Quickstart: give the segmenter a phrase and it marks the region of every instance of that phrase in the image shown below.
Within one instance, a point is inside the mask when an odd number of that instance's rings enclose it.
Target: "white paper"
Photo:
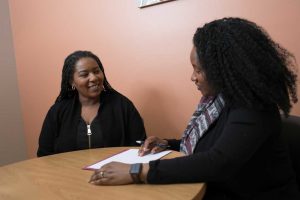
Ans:
[[[159,159],[164,156],[170,153],[172,151],[164,151],[159,153],[153,154],[148,154],[144,156],[138,156],[138,149],[130,149],[113,156],[101,161],[94,164],[86,167],[85,169],[99,169],[104,165],[113,161],[129,164],[140,163],[147,163],[153,160],[155,160]]]

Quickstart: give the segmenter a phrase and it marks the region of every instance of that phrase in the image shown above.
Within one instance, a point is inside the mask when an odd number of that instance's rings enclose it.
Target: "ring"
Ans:
[[[100,177],[103,178],[104,178],[104,172],[102,170],[100,173]]]

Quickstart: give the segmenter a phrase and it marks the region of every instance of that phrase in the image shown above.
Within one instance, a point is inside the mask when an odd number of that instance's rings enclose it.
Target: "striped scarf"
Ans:
[[[188,155],[192,154],[195,148],[197,143],[201,137],[205,134],[208,129],[219,116],[221,112],[225,105],[225,103],[223,99],[221,94],[220,94],[216,96],[214,96],[202,97],[199,104],[182,136],[180,147],[180,151],[187,155]]]

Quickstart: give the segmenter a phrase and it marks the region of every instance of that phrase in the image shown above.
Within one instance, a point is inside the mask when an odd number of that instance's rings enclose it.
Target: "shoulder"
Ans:
[[[132,105],[131,104],[133,105],[132,101],[128,98],[122,94],[115,90],[113,90],[105,92],[104,97],[105,95],[105,100],[110,102],[117,103]]]
[[[66,110],[71,107],[74,101],[73,97],[72,99],[65,99],[59,102],[55,102],[50,108],[48,112],[48,114],[58,114]]]
[[[226,108],[227,117],[228,121],[232,122],[233,123],[253,123],[266,124],[264,125],[278,123],[280,124],[280,114],[278,108],[275,106],[261,110],[252,109],[239,106],[234,106],[234,105]]]

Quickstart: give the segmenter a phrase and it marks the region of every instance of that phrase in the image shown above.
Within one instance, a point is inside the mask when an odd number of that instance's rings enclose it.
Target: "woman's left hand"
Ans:
[[[129,172],[130,170],[130,164],[126,164],[118,162],[112,162],[103,166],[99,169],[95,171],[91,178],[89,182],[98,185],[121,185],[134,183]]]

